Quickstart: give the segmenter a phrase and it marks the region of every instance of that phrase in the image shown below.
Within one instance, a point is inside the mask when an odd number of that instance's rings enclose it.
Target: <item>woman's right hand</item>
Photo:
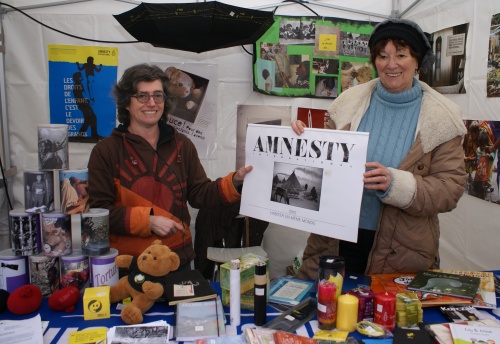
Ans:
[[[150,228],[151,232],[161,237],[169,236],[179,231],[184,232],[184,227],[179,223],[173,220],[163,216],[158,216],[150,215]]]
[[[300,120],[296,120],[298,121],[293,121],[291,122],[291,126],[293,130],[297,135],[301,135],[304,131],[304,130],[307,126]]]

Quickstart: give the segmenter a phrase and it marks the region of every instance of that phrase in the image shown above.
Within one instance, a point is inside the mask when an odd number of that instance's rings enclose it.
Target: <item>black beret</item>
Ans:
[[[405,19],[390,19],[378,24],[374,29],[370,37],[368,44],[370,49],[373,49],[375,45],[379,40],[386,39],[403,39],[416,53],[420,55],[419,64],[419,69],[428,68],[434,63],[434,56],[432,52],[432,47],[426,35],[416,23]]]

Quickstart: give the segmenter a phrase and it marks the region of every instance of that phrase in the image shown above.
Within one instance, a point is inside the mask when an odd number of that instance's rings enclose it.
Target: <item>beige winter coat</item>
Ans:
[[[370,253],[365,273],[410,273],[439,267],[439,238],[440,234],[438,214],[453,210],[464,191],[466,176],[461,142],[466,130],[462,120],[460,108],[424,83],[420,82],[423,95],[420,114],[414,143],[398,169],[390,168],[392,175],[392,186],[388,196],[382,199],[383,204],[380,214],[373,247]],[[376,87],[378,78],[343,92],[333,103],[329,110],[331,121],[327,127],[355,131],[368,107],[372,93]],[[316,279],[319,256],[326,254],[338,255],[338,240],[311,233],[304,254],[299,276],[305,279]]]

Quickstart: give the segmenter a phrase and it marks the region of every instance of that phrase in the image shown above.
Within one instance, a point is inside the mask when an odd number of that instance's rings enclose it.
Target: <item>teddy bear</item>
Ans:
[[[161,297],[164,293],[166,280],[165,276],[171,272],[178,269],[180,263],[180,259],[178,255],[170,250],[168,246],[162,244],[161,240],[157,239],[136,258],[130,255],[118,255],[115,259],[115,263],[118,268],[126,268],[130,271],[128,276],[124,276],[114,285],[110,287],[110,302],[115,303],[131,296],[132,301],[123,308],[121,312],[121,317],[124,322],[130,325],[142,323],[143,319],[143,314],[151,308],[157,299]]]
[[[172,66],[165,70],[168,80],[168,84],[167,89],[170,94],[175,97],[175,107],[194,112],[198,110],[203,93],[201,89],[196,88],[194,81],[187,73]]]

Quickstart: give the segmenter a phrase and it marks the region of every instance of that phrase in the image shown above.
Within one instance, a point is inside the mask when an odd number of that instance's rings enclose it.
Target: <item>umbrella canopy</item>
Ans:
[[[213,50],[247,44],[252,44],[265,33],[268,28],[274,23],[273,12],[262,11],[243,8],[225,4],[215,1],[210,2],[165,4],[153,3],[143,3],[128,11],[113,17],[138,41],[150,43],[154,46],[200,53]]]

